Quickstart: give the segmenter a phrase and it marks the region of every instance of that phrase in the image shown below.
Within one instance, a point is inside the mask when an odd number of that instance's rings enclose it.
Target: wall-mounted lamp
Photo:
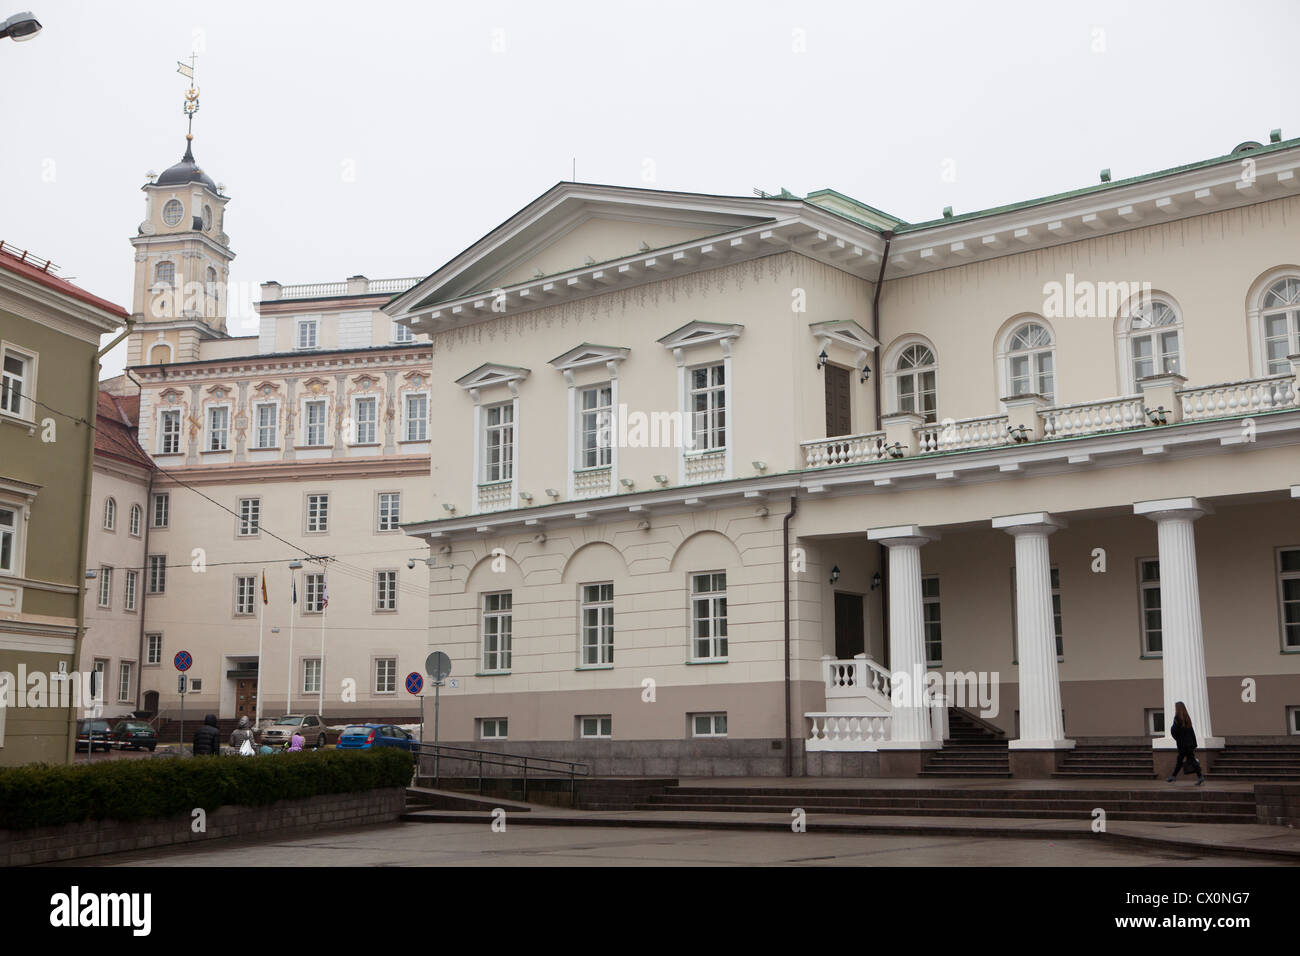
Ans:
[[[529,504],[531,504],[533,500],[533,497],[531,493],[521,491],[518,495],[520,499],[524,501]]]
[[[1167,424],[1168,418],[1168,412],[1162,405],[1154,409],[1144,408],[1144,412],[1152,425],[1162,426]]]
[[[559,490],[551,488],[546,488],[545,492],[550,498],[554,499],[558,499],[560,494]]]
[[[866,383],[869,379],[872,371],[869,365],[868,366],[865,362],[860,374],[860,383]]]
[[[823,347],[818,357],[817,370],[820,371],[827,364],[829,357],[827,351]]]
[[[1028,429],[1026,425],[1012,426],[1008,425],[1008,431],[1010,436],[1015,443],[1024,443],[1029,441]]]
[[[624,487],[630,490],[634,487],[634,480],[627,478],[620,479],[620,484]]]
[[[443,502],[442,506],[447,513],[454,514],[456,511],[456,506],[452,504]]]
[[[668,484],[669,480],[668,476],[663,474],[657,474],[653,476],[653,477],[656,482],[662,486],[666,486]]]
[[[880,587],[882,580],[881,576],[879,572],[875,572],[872,577],[870,587],[872,591],[876,590]]]
[[[756,460],[751,462],[753,468],[757,471],[761,473],[766,471],[768,467],[766,461]]]
[[[837,582],[841,574],[838,564],[832,567],[830,577],[830,582],[832,585]]]
[[[408,569],[413,569],[417,561],[418,562],[425,563],[428,568],[433,568],[435,565],[435,559],[431,556],[424,557],[413,557],[409,558],[407,563]]]

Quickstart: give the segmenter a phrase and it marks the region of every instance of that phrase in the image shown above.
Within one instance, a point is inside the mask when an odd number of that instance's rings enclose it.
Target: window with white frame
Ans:
[[[399,531],[401,518],[401,496],[399,492],[390,492],[377,494],[377,531],[382,532]]]
[[[1050,330],[1044,325],[1037,322],[1031,322],[1020,326],[1009,336],[1006,359],[1006,375],[1009,396],[1036,392],[1051,401],[1055,401],[1055,360],[1054,339]]]
[[[319,447],[326,444],[327,403],[323,400],[312,400],[304,403],[304,440],[305,446]]]
[[[1300,706],[1292,706],[1287,708],[1287,720],[1288,734],[1293,735],[1300,735]]]
[[[375,662],[375,677],[374,692],[378,694],[392,694],[396,692],[397,667],[397,658],[377,658]]]
[[[612,665],[614,653],[614,611],[612,582],[582,584],[581,621],[581,641],[582,665],[587,666]]]
[[[1063,636],[1061,610],[1061,594],[1059,572],[1059,568],[1053,567],[1050,570],[1050,582],[1052,602],[1056,653],[1058,658],[1063,658]],[[1013,663],[1018,662],[1018,623],[1017,616],[1014,610],[1017,605],[1017,586],[1014,566],[1011,570],[1012,594],[1011,604],[1013,609],[1012,620],[1013,646]]]
[[[162,659],[162,641],[163,637],[161,633],[148,633],[146,636],[146,663],[152,665],[160,664]]]
[[[119,662],[118,702],[128,702],[132,700],[131,690],[132,684],[132,675],[133,665],[129,662]]]
[[[1261,316],[1263,324],[1263,341],[1267,375],[1282,374],[1290,371],[1288,355],[1300,353],[1300,277],[1286,277],[1272,284],[1264,294],[1261,304]]]
[[[148,564],[148,594],[160,594],[165,593],[167,572],[166,555],[149,555],[147,560]]]
[[[105,693],[105,677],[108,664],[108,660],[96,659],[93,664],[91,675],[90,695],[92,700],[98,700],[102,701]]]
[[[698,661],[727,659],[728,650],[726,572],[706,572],[691,574],[692,634],[692,658]]]
[[[162,218],[165,224],[169,226],[174,226],[179,224],[184,214],[184,208],[182,202],[174,198],[168,200],[164,205],[162,211]]]
[[[129,570],[125,572],[124,591],[124,609],[127,611],[135,611],[137,606],[138,580],[138,571],[134,570]]]
[[[276,448],[278,444],[278,404],[269,402],[255,404],[255,448],[262,449]]]
[[[899,354],[895,364],[894,374],[896,405],[898,411],[921,415],[926,423],[936,421],[937,398],[936,379],[937,371],[934,353],[927,345],[915,343],[904,348]]]
[[[1181,319],[1172,304],[1162,299],[1143,298],[1126,314],[1121,332],[1121,347],[1126,347],[1131,381],[1127,384],[1133,391],[1139,388],[1138,382],[1144,377],[1169,373],[1180,373],[1184,370],[1181,355]]]
[[[104,507],[103,524],[104,530],[111,531],[115,531],[116,521],[116,503],[114,497],[109,497],[105,499]]]
[[[512,592],[487,593],[483,596],[482,625],[482,667],[485,672],[508,672],[511,667],[512,645]]]
[[[1279,593],[1281,605],[1282,645],[1284,651],[1293,652],[1300,652],[1300,548],[1283,548],[1278,551],[1279,585]]]
[[[153,495],[152,519],[151,527],[158,529],[166,529],[169,525],[169,513],[170,497],[168,492],[161,492]]]
[[[256,577],[252,575],[237,575],[235,579],[235,614],[239,616],[252,616],[255,612]]]
[[[1151,708],[1144,710],[1144,724],[1146,734],[1150,736],[1163,737],[1166,732],[1164,708]]]
[[[355,443],[363,445],[377,443],[377,397],[359,397],[354,400],[353,415],[354,413]]]
[[[102,608],[109,608],[111,604],[112,567],[102,566],[99,569],[98,594],[98,606]]]
[[[181,426],[181,413],[179,409],[165,409],[160,412],[159,446],[158,446],[159,454],[177,454],[180,450]]]
[[[300,350],[317,348],[319,323],[317,319],[300,319],[297,323],[296,331],[295,348]]]
[[[1139,581],[1141,624],[1141,653],[1143,657],[1162,657],[1162,630],[1159,559],[1151,558],[1139,560]]]
[[[696,737],[727,737],[727,717],[726,713],[690,714],[691,728],[691,736]]]
[[[175,263],[168,261],[161,261],[156,264],[154,281],[155,285],[171,286],[175,286]],[[172,204],[168,202],[168,208]]]
[[[612,716],[608,715],[579,716],[580,737],[588,739],[607,739],[612,738]]]
[[[129,535],[137,537],[141,536],[142,510],[139,505],[133,504],[130,509],[129,516]]]
[[[697,452],[712,451],[724,449],[727,443],[726,430],[726,396],[725,363],[718,363],[690,369],[688,382],[689,392],[688,398],[691,415],[691,450]]]
[[[309,658],[303,660],[303,671],[302,692],[308,694],[321,692],[321,660],[314,658]]]
[[[482,481],[486,483],[513,479],[514,471],[514,452],[515,444],[513,403],[508,402],[483,408],[484,434],[484,469]]]
[[[375,572],[376,588],[376,601],[375,606],[377,611],[397,611],[397,572],[393,570],[380,570]]]
[[[942,663],[942,641],[940,591],[940,580],[938,576],[927,576],[922,578],[922,595],[924,635],[927,665]]]
[[[19,512],[14,508],[0,505],[0,573],[16,574],[18,565],[18,552]]]
[[[394,321],[392,325],[392,342],[398,344],[410,343],[414,341],[414,336],[412,328],[408,325]]]
[[[325,606],[325,573],[308,573],[304,575],[305,581],[305,592],[304,613],[323,613]]]
[[[0,412],[31,420],[34,416],[34,405],[31,400],[34,393],[33,373],[35,364],[33,356],[6,347],[3,351],[3,370],[0,374]]]
[[[578,392],[579,420],[577,424],[579,435],[579,460],[576,467],[583,468],[609,467],[612,462],[612,441],[611,430],[613,414],[612,403],[612,384],[607,383],[582,389]]]
[[[308,494],[306,500],[306,533],[322,533],[328,531],[329,506],[329,494]]]
[[[260,529],[260,498],[240,498],[239,503],[238,535],[242,537],[258,536]]]
[[[484,740],[501,739],[506,739],[508,735],[508,718],[479,718],[479,737]]]
[[[428,426],[429,404],[428,395],[423,393],[414,393],[405,395],[404,405],[405,425],[404,429],[405,441],[428,441]]]

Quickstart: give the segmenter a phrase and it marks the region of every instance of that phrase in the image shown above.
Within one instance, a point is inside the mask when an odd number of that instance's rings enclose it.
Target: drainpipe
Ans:
[[[792,730],[791,646],[790,557],[790,523],[795,515],[797,507],[797,497],[792,494],[789,509],[783,520],[783,577],[784,589],[783,593],[784,611],[784,680],[786,777],[793,777]]]
[[[151,513],[152,491],[156,471],[151,465],[142,515],[143,534],[142,539],[142,563],[137,585],[136,601],[139,620],[137,671],[136,712],[142,711],[142,681],[145,663],[145,636],[146,630],[145,609],[148,603],[144,600],[147,568],[148,543],[151,524],[149,518]],[[143,390],[142,386],[127,367],[123,372],[136,386],[142,396]]]
[[[881,366],[880,325],[880,302],[885,272],[889,259],[890,249],[894,233],[889,229],[883,232],[885,243],[873,298],[873,336],[878,343],[875,349],[876,370],[875,385],[875,414],[877,431],[882,430],[883,403],[883,371]],[[888,558],[886,546],[881,542],[878,546],[878,561],[881,584],[882,629],[884,665],[887,669],[891,666],[889,646],[889,599]]]

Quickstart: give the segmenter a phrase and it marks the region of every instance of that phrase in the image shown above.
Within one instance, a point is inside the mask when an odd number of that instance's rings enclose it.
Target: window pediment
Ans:
[[[854,320],[831,320],[809,324],[809,330],[825,345],[833,342],[844,345],[856,351],[868,351],[876,349],[881,343]]]
[[[486,363],[456,380],[456,384],[469,392],[501,384],[509,385],[514,392],[518,384],[530,374],[530,369],[493,363]]]
[[[659,343],[669,350],[676,350],[689,348],[715,342],[728,343],[732,339],[737,338],[744,331],[744,325],[738,324],[705,322],[696,320],[687,324],[659,339]]]

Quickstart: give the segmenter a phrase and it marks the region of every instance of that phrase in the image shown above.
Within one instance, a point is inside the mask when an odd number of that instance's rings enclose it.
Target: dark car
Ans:
[[[287,715],[276,720],[273,724],[262,731],[261,736],[262,744],[274,747],[289,744],[293,734],[300,734],[304,739],[304,748],[324,748],[327,741],[325,725],[319,715]]]
[[[341,750],[350,749],[370,749],[378,747],[395,747],[409,751],[417,749],[419,742],[411,734],[399,727],[392,725],[366,724],[355,724],[347,726],[341,733],[335,749]]]
[[[110,727],[107,720],[97,719],[80,721],[76,744],[76,751],[81,752],[89,749],[109,751],[112,746],[112,741]]]
[[[157,745],[157,734],[153,727],[147,722],[134,720],[124,720],[117,723],[112,731],[112,743],[120,749],[147,749],[152,753]]]

